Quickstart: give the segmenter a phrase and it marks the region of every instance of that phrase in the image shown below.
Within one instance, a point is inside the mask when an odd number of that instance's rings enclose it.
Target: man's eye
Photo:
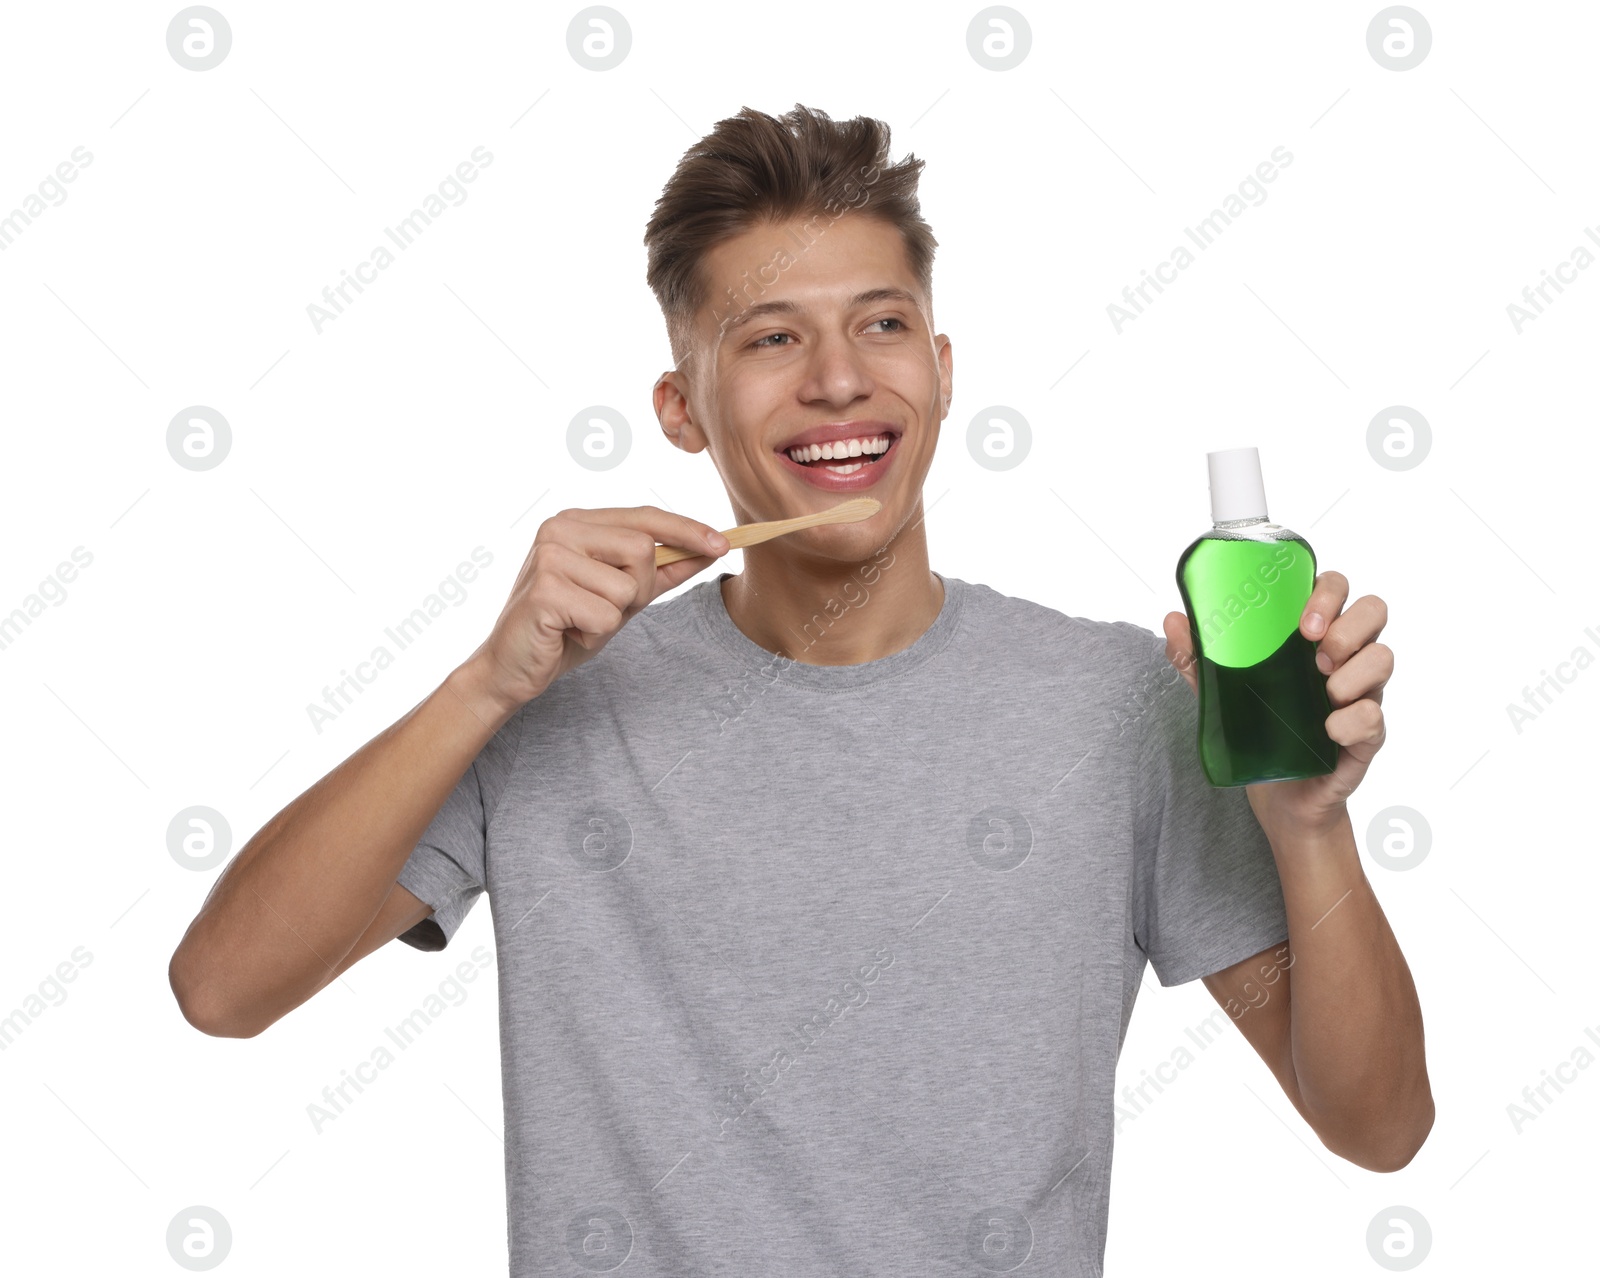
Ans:
[[[752,347],[760,347],[772,338],[781,337],[789,337],[790,335],[786,333],[779,332],[779,333],[770,334],[756,340],[751,343]]]
[[[891,323],[899,326],[899,330],[904,330],[906,326],[903,321],[895,317],[885,317],[868,325],[868,329],[877,324]]]

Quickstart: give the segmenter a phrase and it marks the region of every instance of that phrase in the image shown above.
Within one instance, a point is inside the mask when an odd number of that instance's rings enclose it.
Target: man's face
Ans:
[[[668,438],[688,452],[709,451],[740,523],[784,518],[823,510],[859,494],[879,499],[883,508],[867,521],[805,530],[783,541],[827,557],[853,561],[869,557],[892,538],[919,508],[921,491],[951,394],[951,347],[947,336],[933,333],[928,303],[906,261],[901,235],[893,226],[869,216],[847,213],[840,218],[761,225],[720,243],[701,263],[710,285],[709,303],[696,320],[695,347],[682,370],[665,374],[655,388],[655,407]],[[888,452],[846,456],[844,443],[829,449],[856,471],[837,475],[824,459],[803,467],[786,450],[818,432],[847,439],[889,440]]]

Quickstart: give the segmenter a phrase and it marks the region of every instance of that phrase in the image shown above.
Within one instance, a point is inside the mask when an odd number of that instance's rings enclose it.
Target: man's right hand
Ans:
[[[492,633],[472,658],[482,662],[484,683],[491,695],[513,709],[541,694],[557,678],[596,655],[624,624],[659,596],[706,568],[729,549],[725,538],[712,526],[651,506],[563,510],[543,522]],[[690,548],[705,547],[706,553],[656,568],[655,551],[658,543]]]

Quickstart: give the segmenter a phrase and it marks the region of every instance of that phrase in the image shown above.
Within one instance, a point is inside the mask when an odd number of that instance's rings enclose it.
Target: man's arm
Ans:
[[[1340,749],[1333,771],[1306,778],[1250,784],[1246,795],[1273,851],[1286,906],[1290,952],[1280,998],[1275,992],[1235,1022],[1284,1086],[1288,1096],[1330,1150],[1368,1170],[1395,1171],[1410,1162],[1431,1129],[1436,1114],[1426,1068],[1421,1012],[1411,973],[1363,872],[1346,803],[1387,737],[1381,699],[1394,667],[1392,649],[1376,640],[1389,619],[1386,602],[1367,594],[1345,608],[1350,586],[1343,573],[1320,572],[1300,619],[1299,633],[1316,644],[1316,667],[1325,674],[1330,713],[1323,727]],[[1196,666],[1186,614],[1173,611],[1164,618],[1168,659],[1197,691]],[[1225,1010],[1231,1000],[1251,1001],[1245,984],[1258,956],[1204,979]]]
[[[391,888],[388,896],[373,921],[342,960],[330,971],[324,984],[330,983],[355,963],[398,937],[434,914],[434,907],[421,900],[397,881]]]
[[[1289,941],[1203,978],[1206,987],[1275,1076],[1291,1102],[1329,1150],[1370,1171],[1396,1171],[1408,1164],[1429,1133],[1436,1115],[1425,1063],[1422,1017],[1409,967],[1363,872],[1349,818],[1327,835],[1272,840],[1289,922]]]
[[[312,993],[331,983],[357,962],[434,914],[434,908],[418,898],[401,884],[395,883],[373,921],[345,956],[330,968]],[[210,1027],[205,1031],[218,1036],[253,1037],[267,1027],[262,1024],[251,1027],[241,1026],[229,1029],[225,1035]]]
[[[1301,1116],[1310,1122],[1295,1075],[1290,1038],[1290,975],[1293,953],[1287,941],[1202,978],[1206,988],[1273,1074],[1284,1092]]]
[[[416,844],[478,754],[516,709],[491,692],[476,653],[422,702],[284,808],[247,843],[219,878],[169,961],[169,981],[185,1018],[195,1027],[215,1036],[252,1037],[312,996],[354,962],[433,912],[395,881]]]
[[[382,945],[388,930],[416,908],[392,891],[414,848],[479,754],[519,708],[541,695],[557,678],[594,657],[630,618],[729,551],[729,541],[709,525],[649,505],[635,508],[567,509],[543,522],[490,637],[431,695],[281,811],[239,852],[212,889],[169,963],[169,980],[186,1020],[212,1035],[251,1037],[309,998],[336,976],[360,940]],[[681,548],[705,547],[707,551],[660,567],[654,562],[659,541]]]

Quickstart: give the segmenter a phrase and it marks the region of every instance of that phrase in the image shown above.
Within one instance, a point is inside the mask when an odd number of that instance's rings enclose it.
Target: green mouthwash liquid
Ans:
[[[1214,526],[1185,549],[1177,565],[1177,582],[1189,620],[1197,670],[1199,706],[1198,746],[1203,770],[1212,786],[1227,787],[1326,774],[1334,769],[1340,747],[1327,736],[1324,724],[1331,711],[1324,675],[1315,666],[1316,644],[1299,633],[1299,619],[1312,591],[1316,560],[1310,543],[1291,530],[1268,520],[1257,448],[1208,453]]]

